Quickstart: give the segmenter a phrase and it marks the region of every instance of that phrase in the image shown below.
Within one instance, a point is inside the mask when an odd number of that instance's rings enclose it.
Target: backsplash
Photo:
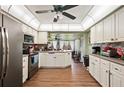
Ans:
[[[94,47],[100,47],[101,48],[100,53],[102,55],[114,57],[123,58],[124,60],[124,42],[115,42],[111,43],[107,43],[97,44],[92,45],[92,49]]]

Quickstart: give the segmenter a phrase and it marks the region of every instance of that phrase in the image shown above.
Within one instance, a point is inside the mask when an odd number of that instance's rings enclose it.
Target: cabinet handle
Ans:
[[[56,58],[55,56],[54,58]]]
[[[114,40],[119,40],[117,38]]]
[[[111,42],[112,41],[115,39],[111,38]]]
[[[117,68],[115,68],[115,70],[120,70]]]

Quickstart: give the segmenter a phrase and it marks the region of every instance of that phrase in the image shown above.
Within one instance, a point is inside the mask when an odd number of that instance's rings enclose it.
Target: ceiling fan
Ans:
[[[73,8],[79,5],[63,5],[65,6],[61,5],[53,5],[53,10],[39,10],[34,12],[38,14],[45,13],[47,13],[56,12],[56,16],[54,18],[53,22],[57,22],[58,21],[60,16],[58,14],[60,13],[65,16],[73,20],[76,18],[76,17],[64,11],[72,8]]]

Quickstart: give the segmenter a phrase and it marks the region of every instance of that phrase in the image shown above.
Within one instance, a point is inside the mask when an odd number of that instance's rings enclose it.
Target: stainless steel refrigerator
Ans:
[[[23,37],[23,33],[21,29],[21,24],[10,18],[0,13],[0,87],[17,87],[22,86],[22,51]]]

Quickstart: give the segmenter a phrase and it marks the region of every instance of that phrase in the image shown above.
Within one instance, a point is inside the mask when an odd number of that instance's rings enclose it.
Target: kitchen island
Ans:
[[[70,66],[72,62],[71,53],[73,51],[43,51],[39,52],[39,68],[65,68]]]

